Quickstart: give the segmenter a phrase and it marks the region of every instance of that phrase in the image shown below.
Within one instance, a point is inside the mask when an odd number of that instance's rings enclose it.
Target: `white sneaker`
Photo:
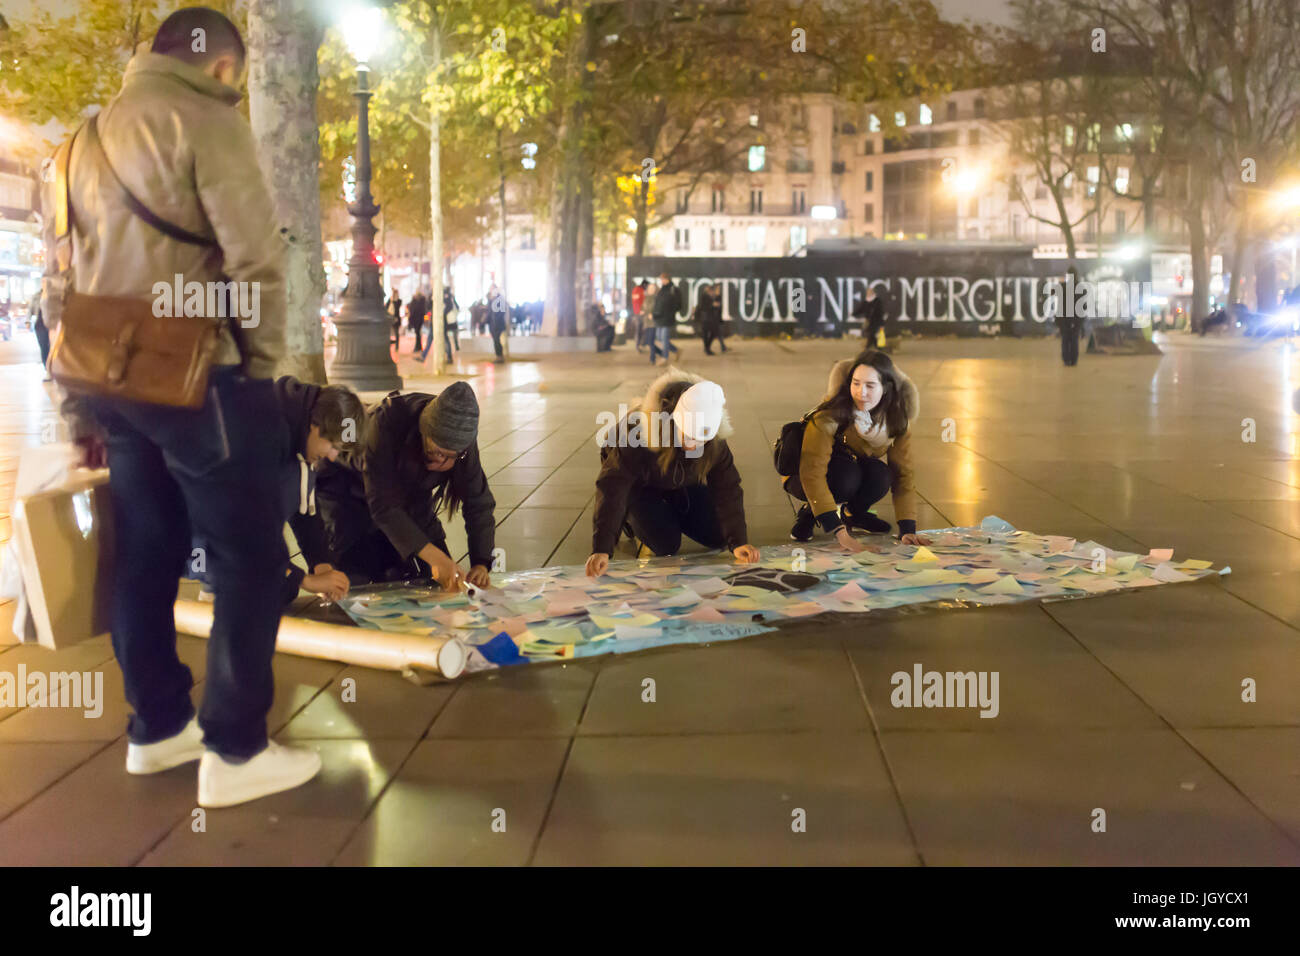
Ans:
[[[230,764],[211,750],[203,754],[199,768],[198,789],[198,805],[207,808],[228,807],[294,788],[311,780],[322,768],[321,756],[314,750],[284,746],[269,740],[267,748],[243,764]]]
[[[205,751],[202,742],[203,733],[195,716],[180,732],[172,737],[150,744],[140,744],[128,743],[126,769],[129,774],[144,775],[158,773],[203,757]]]

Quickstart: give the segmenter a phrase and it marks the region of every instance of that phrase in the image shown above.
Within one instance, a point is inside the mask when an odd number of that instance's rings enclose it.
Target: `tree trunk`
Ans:
[[[574,334],[580,333],[585,327],[593,297],[593,274],[595,270],[594,255],[595,248],[594,212],[591,175],[585,169],[579,183],[576,258],[582,261],[576,291],[575,314],[576,320]]]
[[[1244,284],[1241,280],[1247,257],[1249,242],[1247,213],[1243,210],[1238,221],[1233,240],[1231,259],[1229,266],[1231,284],[1228,293],[1228,304],[1233,305],[1241,301],[1241,296],[1245,289]]]
[[[1189,230],[1189,246],[1192,269],[1193,292],[1189,320],[1193,331],[1197,331],[1209,313],[1209,251],[1206,235],[1203,208],[1199,205],[1193,205],[1186,218]]]
[[[443,307],[443,221],[441,204],[440,153],[440,116],[436,103],[430,109],[430,152],[429,165],[431,236],[429,260],[431,264],[430,333],[433,337],[434,375],[443,375],[447,362],[445,329],[446,325]],[[430,31],[432,68],[431,77],[435,82],[441,59],[441,47],[440,26],[435,23]]]
[[[320,309],[325,289],[319,179],[320,154],[316,110],[318,82],[317,53],[323,30],[310,0],[252,0],[248,14],[248,84],[251,127],[258,147],[258,158],[272,201],[272,213],[286,241],[286,349],[277,371],[310,382],[326,382],[323,333]]]
[[[501,237],[500,250],[501,259],[499,289],[506,308],[506,326],[502,336],[502,345],[505,356],[509,356],[509,339],[512,327],[512,318],[507,282],[507,257],[508,249],[507,218],[506,169],[501,132],[497,130],[497,154],[499,173],[499,192]]]
[[[636,203],[636,229],[634,245],[634,255],[639,257],[645,255],[645,248],[648,237],[648,196],[649,184],[648,179],[641,178]]]

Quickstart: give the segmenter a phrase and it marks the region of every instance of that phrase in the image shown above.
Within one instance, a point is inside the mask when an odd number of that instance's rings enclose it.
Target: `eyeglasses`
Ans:
[[[468,453],[468,448],[460,453],[443,451],[442,449],[430,450],[426,447],[425,452],[427,460],[439,464],[451,461],[464,460]]]

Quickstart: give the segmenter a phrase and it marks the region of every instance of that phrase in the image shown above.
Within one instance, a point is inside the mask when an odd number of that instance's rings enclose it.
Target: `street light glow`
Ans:
[[[340,27],[350,54],[361,65],[367,64],[379,45],[383,27],[382,11],[378,7],[362,6],[354,6],[347,9],[340,20]]]

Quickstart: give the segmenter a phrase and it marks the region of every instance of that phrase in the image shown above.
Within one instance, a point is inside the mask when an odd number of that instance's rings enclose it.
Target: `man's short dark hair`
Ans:
[[[341,447],[355,447],[363,443],[366,423],[366,408],[356,394],[344,386],[330,385],[322,388],[311,411],[310,424],[315,425],[322,438]],[[344,433],[348,422],[353,423],[349,442],[343,442]]]
[[[235,24],[221,12],[205,7],[191,7],[176,11],[166,18],[160,26],[151,46],[152,52],[168,55],[197,66],[203,66],[222,55],[234,55],[238,64],[242,69],[246,56],[245,44]]]

